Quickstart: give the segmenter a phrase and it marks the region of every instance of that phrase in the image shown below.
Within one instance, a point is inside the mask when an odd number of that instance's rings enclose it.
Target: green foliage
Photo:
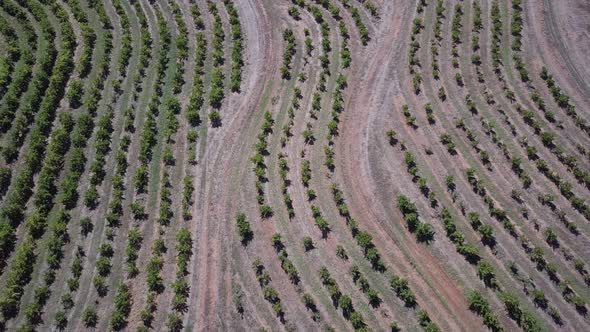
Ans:
[[[435,233],[431,225],[427,223],[421,223],[417,226],[416,231],[416,235],[419,242],[429,242],[433,240],[434,239],[434,235]]]
[[[403,195],[398,195],[397,200],[397,204],[408,226],[409,231],[416,234],[418,241],[427,243],[434,240],[434,231],[430,224],[421,222],[419,218],[417,209],[414,203],[407,197]],[[414,168],[415,163],[414,163],[412,154],[406,154],[406,163],[410,169]]]
[[[478,265],[477,270],[479,278],[484,282],[486,286],[492,288],[492,289],[496,289],[499,287],[495,276],[495,271],[492,265],[486,261],[482,260]]]
[[[24,292],[24,287],[27,285],[31,278],[31,274],[33,271],[33,265],[29,263],[35,259],[35,255],[34,251],[36,246],[34,240],[30,237],[26,237],[19,245],[16,251],[11,265],[11,269],[8,273],[5,286],[0,293],[0,311],[2,314],[4,319],[9,319],[15,317],[18,312],[20,300]]]
[[[391,288],[395,291],[398,297],[404,302],[406,306],[412,308],[417,305],[416,298],[414,294],[410,288],[407,280],[397,276],[393,276],[390,280],[390,284]]]
[[[344,295],[339,298],[338,303],[338,304],[342,310],[344,318],[345,317],[349,317],[350,315],[354,310],[352,302],[352,300],[349,295]]]
[[[87,328],[95,327],[98,322],[98,316],[94,307],[90,307],[85,309],[82,314],[82,320]]]
[[[297,7],[291,6],[288,10],[288,14],[296,20],[300,20],[300,12]]]
[[[151,292],[160,293],[164,290],[164,286],[162,278],[160,275],[160,272],[163,266],[163,262],[162,258],[156,256],[151,258],[148,262],[147,267],[147,277],[146,277],[148,288]]]
[[[451,155],[456,155],[456,146],[452,138],[448,133],[445,133],[440,136],[440,140],[442,144],[446,146],[448,151]]]
[[[5,194],[9,187],[11,182],[12,172],[10,168],[6,167],[0,167],[0,197],[1,197]]]
[[[92,222],[89,217],[85,217],[80,220],[80,226],[81,234],[85,236],[87,236],[93,230],[93,226]]]
[[[126,261],[127,265],[128,275],[131,278],[135,277],[139,273],[139,269],[137,268],[136,264],[138,257],[138,252],[141,246],[143,239],[140,232],[139,228],[136,227],[129,230],[127,237],[127,244],[125,250]]]
[[[250,224],[247,220],[246,215],[242,213],[239,213],[236,219],[237,229],[238,227],[238,233],[241,238],[241,240],[244,245],[247,245],[248,243],[252,238],[253,234],[250,228]]]
[[[314,247],[314,246],[312,238],[308,236],[307,236],[303,238],[303,246],[305,250],[305,251],[309,251],[315,248]]]
[[[481,235],[481,239],[483,243],[492,247],[494,246],[496,242],[494,232],[492,226],[486,224],[479,227],[478,231]]]
[[[74,80],[70,82],[68,91],[67,92],[67,97],[69,101],[70,107],[74,108],[75,109],[81,106],[82,97],[84,92],[83,85],[83,83],[79,80]]]
[[[541,289],[536,289],[532,291],[533,303],[534,301],[535,305],[541,308],[546,309],[548,308],[548,301],[544,293]]]
[[[261,205],[259,209],[261,218],[265,219],[269,218],[273,215],[274,211],[273,210],[270,206],[265,204],[266,205]]]
[[[302,182],[305,187],[307,187],[309,186],[309,182],[311,179],[311,165],[309,161],[308,160],[304,160],[302,163],[301,176]]]
[[[232,1],[225,0],[224,3],[230,16],[231,34],[233,44],[232,49],[232,64],[230,78],[230,88],[232,92],[240,92],[240,88],[242,77],[242,68],[244,64],[243,55],[243,48],[244,50],[242,31],[238,13],[238,11],[235,7]]]
[[[427,312],[423,310],[419,310],[417,313],[418,320],[421,326],[428,332],[439,332],[440,330],[436,324],[431,320]]]
[[[266,271],[259,258],[256,258],[253,264],[253,269],[254,269],[260,285],[262,289],[264,297],[272,306],[276,314],[280,319],[283,323],[284,317],[284,313],[279,295],[277,291],[273,287],[269,285],[270,281],[270,277]]]
[[[58,330],[64,330],[66,327],[68,323],[67,317],[65,312],[63,311],[57,311],[54,318],[55,320],[55,325]]]
[[[339,258],[344,259],[348,259],[348,256],[345,249],[340,245],[339,244],[336,248],[336,254]]]
[[[291,66],[293,58],[296,52],[296,40],[293,31],[290,29],[285,29],[283,33],[283,39],[286,44],[285,49],[283,56],[283,64],[280,69],[282,78],[288,80],[291,78]]]
[[[209,120],[213,128],[214,127],[220,127],[222,123],[220,111],[215,110],[209,113]]]
[[[218,14],[215,17],[215,21],[214,32],[215,36],[213,41],[214,49],[214,67],[211,74],[211,89],[209,97],[210,105],[216,109],[220,109],[224,96],[224,77],[222,69],[220,66],[223,62],[223,48],[222,44],[223,40],[223,31],[221,25],[221,20]]]
[[[500,296],[500,298],[504,305],[509,317],[513,319],[524,331],[542,331],[540,324],[534,316],[530,313],[522,309],[518,300],[515,296],[507,292],[503,292]]]
[[[117,331],[121,330],[125,328],[127,324],[126,320],[131,310],[132,302],[132,296],[129,287],[125,284],[121,284],[118,288],[115,297],[113,301],[114,305],[114,309],[112,313],[110,322],[110,326],[113,330]]]
[[[361,41],[363,45],[367,45],[368,43],[371,39],[368,28],[366,26],[363,21],[359,11],[356,7],[351,7],[350,10],[351,15],[354,21],[359,33]]]
[[[183,326],[183,324],[182,319],[180,315],[176,313],[169,313],[166,322],[166,326],[170,332],[171,331],[178,332],[182,330]]]

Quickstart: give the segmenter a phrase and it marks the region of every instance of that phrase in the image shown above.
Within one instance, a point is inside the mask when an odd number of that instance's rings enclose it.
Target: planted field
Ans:
[[[585,1],[473,0],[1,0],[0,9],[0,331],[96,330],[161,331],[271,330],[304,331],[583,331],[590,330],[590,90],[588,19],[590,8]]]

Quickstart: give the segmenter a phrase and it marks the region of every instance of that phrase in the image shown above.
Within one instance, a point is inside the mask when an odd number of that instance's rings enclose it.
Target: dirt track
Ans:
[[[187,315],[188,322],[209,322],[204,326],[195,326],[200,329],[215,329],[215,326],[225,326],[227,318],[223,316],[221,309],[232,305],[228,298],[231,294],[231,287],[227,287],[226,278],[231,277],[230,260],[233,232],[231,222],[237,210],[235,206],[229,205],[235,193],[235,183],[227,180],[234,178],[231,174],[236,171],[231,166],[241,159],[247,161],[249,147],[239,134],[246,132],[245,128],[252,127],[249,120],[254,115],[268,81],[275,71],[265,66],[278,62],[273,58],[278,53],[273,51],[273,44],[270,38],[269,17],[260,1],[247,1],[240,7],[248,42],[246,82],[243,89],[246,95],[230,99],[224,119],[223,129],[213,133],[207,139],[207,147],[201,159],[206,161],[200,164],[201,172],[197,177],[196,187],[199,193],[196,200],[203,209],[194,214],[199,223],[194,224],[194,233],[198,235],[195,242],[198,246],[194,254],[196,261],[193,271],[196,283],[191,287],[194,291],[189,301],[189,306],[195,309],[195,316]]]

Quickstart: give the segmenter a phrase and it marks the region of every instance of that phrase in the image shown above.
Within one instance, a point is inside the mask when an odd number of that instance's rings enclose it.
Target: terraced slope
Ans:
[[[469,0],[3,0],[0,11],[0,331],[152,330],[424,331],[580,331],[589,330],[590,264],[590,92],[585,51],[590,43],[587,24],[590,9],[584,1]]]

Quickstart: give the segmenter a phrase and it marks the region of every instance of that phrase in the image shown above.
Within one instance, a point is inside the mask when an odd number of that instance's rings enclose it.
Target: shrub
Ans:
[[[397,143],[398,142],[397,133],[395,130],[391,129],[386,132],[386,136],[388,137],[390,145],[395,146]]]
[[[419,242],[429,242],[433,240],[434,239],[434,235],[435,233],[431,225],[426,223],[421,223],[417,226],[416,230],[416,234]]]
[[[418,320],[421,326],[428,332],[437,332],[441,330],[436,326],[436,324],[432,322],[427,312],[423,310],[419,310],[417,313]]]
[[[559,247],[559,242],[556,234],[551,228],[547,228],[545,232],[545,237],[546,241],[551,247],[555,248]]]
[[[84,202],[85,206],[91,209],[93,209],[97,206],[98,202],[99,195],[97,190],[95,186],[91,186],[86,192],[84,196]]]
[[[80,220],[80,226],[81,234],[85,236],[87,236],[93,230],[93,226],[92,222],[89,217],[85,217]]]
[[[10,185],[11,181],[12,172],[10,168],[6,167],[1,167],[0,170],[0,197],[4,195]]]
[[[263,219],[265,219],[269,218],[273,215],[273,211],[271,207],[268,205],[261,205],[259,211],[260,209],[260,214]]]
[[[543,291],[539,289],[536,289],[532,291],[533,303],[534,301],[535,305],[541,308],[546,309],[548,306],[548,301]]]
[[[341,245],[337,245],[336,249],[336,253],[337,257],[338,257],[345,260],[349,258],[348,257],[346,250]]]
[[[241,213],[237,216],[236,220],[236,224],[238,229],[238,233],[241,238],[242,243],[247,246],[248,242],[252,239],[253,234],[251,230],[249,222],[248,222],[245,214]]]
[[[55,315],[55,324],[57,329],[60,330],[64,330],[66,327],[68,323],[67,317],[65,313],[66,312],[59,310]]]
[[[354,310],[352,302],[352,300],[349,295],[344,295],[339,298],[338,303],[338,304],[342,310],[344,318],[345,317],[349,317],[350,315]]]
[[[217,128],[215,127],[219,127],[222,125],[221,118],[219,111],[215,110],[209,113],[209,120],[211,124],[212,127]]]
[[[358,330],[362,329],[365,325],[363,318],[361,314],[355,311],[350,315],[350,319],[351,323],[356,330]]]
[[[482,225],[478,230],[482,238],[483,239],[481,239],[483,243],[492,247],[494,246],[496,242],[492,226],[485,224],[487,225]]]
[[[296,20],[300,20],[300,13],[297,7],[291,6],[288,11],[288,14]]]
[[[98,316],[94,307],[92,307],[84,310],[82,314],[82,320],[87,328],[94,327],[95,327],[98,322]]]
[[[81,81],[79,80],[73,80],[70,84],[67,94],[67,97],[69,101],[70,107],[74,108],[74,109],[78,108],[81,104],[81,100],[84,92],[83,89],[83,85]]]
[[[177,332],[182,330],[183,326],[182,318],[176,313],[169,313],[167,318],[166,325],[169,330],[170,331]]]
[[[123,329],[127,323],[126,319],[129,314],[131,310],[132,301],[131,294],[129,288],[126,284],[121,284],[118,289],[113,302],[115,307],[114,311],[113,311],[110,323],[111,328],[116,331]]]
[[[407,307],[412,307],[412,308],[416,306],[416,300],[415,296],[412,291],[409,287],[407,280],[396,276],[393,276],[390,280],[390,284],[391,288],[395,291],[398,297],[404,302]]]
[[[307,236],[303,238],[303,246],[305,250],[305,251],[309,251],[315,248],[314,247],[314,246],[312,238],[308,236]]]
[[[380,305],[381,301],[381,299],[377,291],[371,288],[370,287],[367,291],[367,296],[369,300],[369,302],[373,307],[377,307]]]
[[[487,287],[494,288],[494,289],[498,287],[498,285],[495,276],[495,272],[493,266],[487,262],[482,260],[478,265],[478,274],[479,278],[483,281]]]

